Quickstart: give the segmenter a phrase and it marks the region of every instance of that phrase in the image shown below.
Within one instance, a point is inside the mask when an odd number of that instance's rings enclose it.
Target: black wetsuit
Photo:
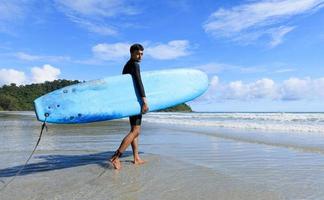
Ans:
[[[141,78],[140,71],[140,66],[137,61],[130,59],[125,65],[123,69],[122,74],[131,74],[135,84],[135,87],[140,97],[145,97],[145,92]],[[135,125],[141,125],[141,122],[142,116],[140,113],[139,115],[131,116],[129,118],[130,123],[132,126]]]

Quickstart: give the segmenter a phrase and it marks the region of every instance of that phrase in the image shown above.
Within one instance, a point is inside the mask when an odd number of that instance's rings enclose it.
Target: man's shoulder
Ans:
[[[128,65],[131,70],[135,70],[136,71],[140,69],[140,65],[139,64],[137,61],[130,61]]]
[[[127,63],[127,64],[132,65],[140,66],[139,65],[139,63],[137,61],[133,60],[129,60]]]
[[[134,73],[139,70],[140,66],[139,63],[133,60],[129,60],[125,65],[122,73],[124,74],[127,73],[132,73],[130,74]]]

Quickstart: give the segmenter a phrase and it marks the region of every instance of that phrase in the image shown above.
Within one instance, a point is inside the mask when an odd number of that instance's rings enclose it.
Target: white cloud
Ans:
[[[144,54],[153,58],[154,59],[164,60],[177,59],[175,58],[186,56],[190,54],[188,50],[189,45],[189,41],[185,40],[174,40],[164,44],[152,45],[146,42],[146,46],[144,48]],[[96,44],[92,49],[95,58],[102,60],[107,60],[116,61],[124,59],[130,56],[129,49],[132,44],[126,43],[114,43],[110,44],[106,43]]]
[[[110,17],[118,15],[124,15],[122,14],[130,15],[137,14],[137,13],[136,9],[129,5],[126,1],[122,0],[86,0],[88,1],[80,0],[57,0],[56,2],[65,9],[67,9],[66,12],[74,12],[78,14],[90,16],[105,17]]]
[[[287,80],[284,81],[280,90],[280,94],[282,99],[285,100],[292,100],[309,99],[324,98],[324,77],[316,79],[312,79],[308,77],[303,79],[299,78],[291,78]]]
[[[92,48],[92,51],[95,57],[100,59],[103,60],[120,60],[124,58],[124,57],[128,57],[130,53],[129,52],[130,44],[126,43],[116,43],[112,44],[102,43],[103,44],[98,44]]]
[[[132,15],[139,14],[141,10],[141,7],[135,5],[136,1],[131,2],[124,0],[55,0],[51,1],[46,1],[45,10],[47,6],[52,5],[64,14],[67,18],[81,27],[91,32],[102,35],[116,35],[118,32],[117,27],[124,25],[118,17],[122,17]],[[33,22],[38,21],[38,22],[43,21],[44,17],[39,17],[38,15],[34,15],[35,11],[40,14],[37,9],[39,9],[38,1],[32,0],[0,0],[0,32],[5,32],[11,34],[15,34],[15,26],[27,18],[33,18]]]
[[[289,79],[284,81],[280,92],[281,92],[282,98],[282,99],[287,100],[296,100],[301,99],[306,96],[308,96],[308,94],[312,88],[312,80],[308,79],[310,78],[304,79],[295,78],[291,78]]]
[[[281,26],[280,24],[287,21],[294,16],[314,12],[318,10],[324,6],[324,1],[322,0],[264,0],[260,1],[251,1],[248,3],[227,9],[218,9],[216,12],[212,13],[207,21],[203,26],[205,31],[217,37],[228,37],[235,41],[241,41],[244,43],[249,43],[258,39],[265,35],[271,38],[269,45],[273,47],[281,43],[285,35],[295,28],[291,26]]]
[[[80,0],[55,0],[56,4],[61,11],[73,22],[77,24],[91,32],[103,35],[116,35],[118,31],[116,27],[112,25],[109,19],[117,16],[134,15],[139,13],[139,9],[134,7],[132,3],[127,2],[124,0],[86,0],[88,1]]]
[[[19,2],[15,1],[17,2],[10,0],[2,0],[0,3],[0,13],[1,13],[0,17],[0,21],[9,21],[19,19],[23,14],[23,9],[22,5]]]
[[[313,87],[314,93],[319,95],[319,97],[324,98],[324,77],[314,80],[313,81]]]
[[[13,69],[0,69],[0,86],[6,84],[16,83],[18,85],[24,84],[26,81],[26,77],[24,72]]]
[[[207,93],[205,94],[203,98],[208,100],[213,98],[213,96],[217,91],[219,88],[218,89],[219,85],[219,80],[218,76],[213,76],[210,80],[209,85],[209,89]]]
[[[171,8],[175,8],[178,12],[182,11],[183,12],[190,12],[193,7],[194,6],[190,4],[192,3],[187,0],[173,0],[171,1],[163,1],[168,4],[166,5],[173,7]]]
[[[260,99],[265,98],[276,99],[278,96],[277,87],[273,80],[266,78],[264,78],[251,83],[244,83],[241,81],[237,81],[231,82],[227,85],[224,85],[222,89],[223,97],[221,98],[228,99],[236,99],[243,100]]]
[[[31,83],[39,83],[47,81],[52,81],[58,79],[58,77],[61,73],[59,68],[56,68],[48,64],[46,64],[41,67],[32,67],[30,70],[31,74],[27,76],[26,77],[25,72],[16,70],[14,69],[0,69],[0,86],[5,84],[9,84],[14,83],[18,85],[26,84]]]
[[[249,88],[250,98],[270,98],[274,99],[278,97],[277,93],[277,89],[276,85],[273,80],[267,78],[263,78],[263,79],[258,80],[254,83],[248,85]]]
[[[247,98],[248,94],[248,86],[242,83],[242,81],[235,81],[230,83],[226,86],[226,90],[224,90],[224,98],[229,99],[243,99]]]
[[[227,65],[229,64],[217,63],[212,63],[214,62],[210,63],[209,63],[197,66],[191,67],[194,68],[199,69],[203,71],[208,74],[213,74],[221,72],[225,70],[229,70],[233,68],[234,67],[236,66]]]
[[[272,71],[268,68],[270,67],[260,66],[255,66],[249,67],[237,65],[228,64],[224,63],[211,62],[211,63],[204,64],[196,66],[192,66],[191,68],[194,68],[199,69],[203,71],[208,74],[215,74],[223,72],[232,72],[245,74],[262,73],[267,73]]]
[[[67,61],[71,60],[70,57],[64,56],[50,56],[38,55],[34,55],[23,52],[17,52],[15,55],[17,58],[22,60],[29,61],[39,61],[56,62]]]
[[[69,16],[70,20],[76,23],[81,27],[87,29],[88,31],[102,35],[116,35],[118,31],[117,32],[117,28],[110,25],[108,25],[103,22],[99,22],[82,18],[74,16]]]
[[[306,78],[302,79],[298,78],[290,78],[280,83],[276,83],[271,79],[265,78],[248,83],[245,83],[239,80],[228,83],[223,83],[219,81],[218,76],[216,79],[212,78],[207,93],[205,95],[206,99],[211,99],[219,101],[230,100],[235,100],[244,101],[260,99],[279,100],[286,101],[305,100],[324,99],[324,77],[316,79]]]
[[[252,67],[240,67],[236,70],[238,70],[242,73],[246,74],[259,73],[266,72],[269,70],[266,67],[262,66],[254,66]]]
[[[273,72],[276,73],[283,73],[296,71],[296,69],[290,68],[282,68],[284,69],[279,69]]]
[[[43,82],[48,81],[52,81],[56,79],[58,79],[58,75],[60,75],[60,69],[54,67],[48,64],[46,64],[42,66],[44,67],[34,67],[31,69],[32,77],[32,82],[40,83]]]
[[[146,54],[156,59],[162,60],[177,59],[175,58],[186,56],[190,54],[189,49],[188,51],[189,45],[189,41],[185,40],[174,40],[172,41],[171,41],[166,44],[160,44],[153,46],[149,46],[146,51]]]
[[[283,41],[283,37],[288,33],[292,31],[295,27],[289,27],[281,26],[281,27],[270,30],[269,32],[272,38],[272,39],[269,44],[271,46],[269,47],[274,47],[282,43]]]
[[[116,35],[117,33],[117,32],[116,28],[115,28],[111,26],[99,24],[95,24],[87,21],[86,21],[82,22],[82,23],[86,29],[87,29],[91,32],[96,33],[102,35]]]
[[[6,32],[4,33],[14,34],[14,28],[17,23],[24,19],[27,13],[28,8],[27,4],[31,2],[29,2],[25,0],[18,1],[8,0],[4,0],[0,1],[0,32]]]
[[[215,88],[217,87],[219,83],[219,79],[218,76],[213,76],[210,82],[210,87]]]
[[[16,57],[19,59],[28,61],[32,61],[39,60],[40,58],[40,56],[31,55],[23,52],[18,52],[17,54],[16,52]]]

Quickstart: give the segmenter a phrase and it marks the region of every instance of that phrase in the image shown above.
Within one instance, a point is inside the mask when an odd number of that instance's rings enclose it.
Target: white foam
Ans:
[[[227,128],[242,129],[251,129],[269,131],[299,132],[311,132],[324,133],[324,113],[149,113],[144,119],[145,121],[153,123],[173,124],[178,125],[183,125],[213,127]]]

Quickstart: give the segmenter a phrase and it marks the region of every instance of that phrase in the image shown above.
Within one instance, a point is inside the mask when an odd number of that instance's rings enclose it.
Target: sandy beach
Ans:
[[[148,162],[144,165],[138,166],[132,164],[132,155],[129,148],[122,158],[123,169],[119,171],[113,170],[106,160],[111,156],[128,129],[128,120],[118,120],[98,123],[77,125],[49,125],[49,131],[45,133],[38,149],[33,158],[19,176],[0,193],[0,200],[13,199],[162,199],[321,199],[324,195],[324,158],[318,134],[313,146],[307,146],[311,141],[304,140],[305,144],[301,143],[303,135],[282,137],[282,134],[263,134],[259,131],[229,132],[218,130],[193,127],[185,125],[168,125],[149,122],[149,114],[142,128],[140,143],[141,156]],[[41,124],[35,120],[33,113],[1,113],[0,148],[0,187],[10,180],[21,167],[28,156],[37,140]],[[294,139],[292,144],[287,143],[290,137]],[[257,132],[259,137],[254,137]]]
[[[109,154],[104,153],[99,156],[85,155],[81,155],[82,159],[91,158],[96,159],[99,164],[89,164],[94,160],[72,167],[65,163],[63,168],[58,170],[50,169],[44,172],[36,167],[33,171],[16,179],[1,195],[1,199],[212,199],[216,196],[220,199],[252,199],[250,198],[265,199],[274,198],[279,197],[274,194],[243,182],[231,177],[219,174],[205,167],[199,167],[163,156],[149,155],[142,156],[149,162],[143,166],[133,166],[128,158],[123,158],[123,171],[117,171],[110,169],[106,169],[101,165]],[[55,164],[48,162],[42,167],[55,168]]]

